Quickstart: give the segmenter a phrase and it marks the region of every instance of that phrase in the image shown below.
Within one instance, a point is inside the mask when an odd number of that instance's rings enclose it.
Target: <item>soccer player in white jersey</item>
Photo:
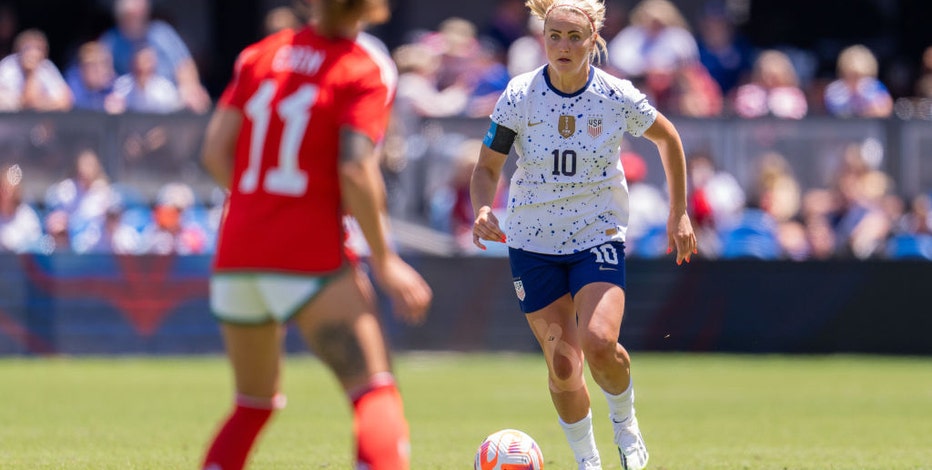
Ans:
[[[678,266],[697,253],[697,242],[687,211],[685,157],[677,129],[630,82],[614,77],[591,64],[606,45],[598,33],[606,14],[602,0],[526,0],[530,12],[544,20],[547,65],[512,79],[497,103],[471,181],[471,195],[475,216],[473,242],[483,250],[487,241],[507,243],[516,295],[548,365],[550,395],[580,470],[602,468],[593,433],[589,394],[584,376],[584,360],[608,402],[614,433],[622,465],[626,470],[643,469],[649,457],[635,415],[630,356],[618,340],[625,304],[624,244],[628,219],[628,189],[618,154],[624,133],[648,138],[657,146],[669,187],[668,252],[675,251]],[[491,208],[497,183],[512,145],[518,156],[518,168],[511,179],[506,216],[500,225]]]

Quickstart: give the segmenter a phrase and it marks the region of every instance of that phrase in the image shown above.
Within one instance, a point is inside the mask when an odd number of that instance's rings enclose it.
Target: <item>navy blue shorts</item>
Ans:
[[[541,309],[568,293],[575,296],[583,286],[596,282],[607,282],[625,288],[625,248],[623,242],[611,242],[583,251],[568,255],[550,255],[509,248],[509,257],[515,289],[523,313],[531,313]]]

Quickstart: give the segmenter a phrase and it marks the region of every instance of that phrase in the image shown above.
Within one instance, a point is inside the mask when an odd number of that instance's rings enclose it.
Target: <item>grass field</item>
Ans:
[[[634,354],[638,414],[651,457],[651,470],[708,469],[870,470],[932,469],[932,359],[860,356],[825,356],[821,357]],[[204,446],[230,401],[230,380],[226,364],[220,357],[138,358],[72,358],[0,359],[0,470],[70,469],[196,469]],[[544,451],[547,470],[574,469],[571,453],[564,441],[546,392],[544,364],[537,355],[447,354],[405,354],[395,359],[412,429],[412,470],[470,470],[474,451],[485,435],[504,427],[519,428],[534,436]],[[300,355],[289,359],[284,384],[290,405],[275,417],[253,454],[251,469],[350,469],[349,411],[327,371],[315,359]],[[621,468],[613,447],[604,399],[591,382],[597,440],[607,469]]]

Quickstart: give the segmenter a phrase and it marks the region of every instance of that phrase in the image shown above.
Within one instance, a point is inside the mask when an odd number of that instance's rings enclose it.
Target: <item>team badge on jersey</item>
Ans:
[[[523,301],[525,299],[526,295],[525,289],[524,288],[523,283],[520,279],[514,281],[514,285],[516,293],[517,296],[519,300]]]
[[[561,115],[559,118],[559,122],[558,127],[560,135],[564,138],[569,138],[575,133],[576,129],[576,123],[575,116],[569,115]]]
[[[588,134],[594,138],[599,136],[602,132],[602,122],[603,118],[600,116],[591,116],[588,121]]]

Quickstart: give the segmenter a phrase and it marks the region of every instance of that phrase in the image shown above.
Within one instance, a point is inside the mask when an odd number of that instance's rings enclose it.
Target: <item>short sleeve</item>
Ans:
[[[514,130],[521,129],[521,98],[523,95],[512,81],[500,96],[490,117],[492,121],[503,127]]]
[[[635,87],[628,81],[624,81],[621,86],[622,96],[628,97],[623,106],[623,111],[627,127],[627,132],[636,137],[640,136],[655,122],[657,115],[657,111],[647,98],[647,96]]]
[[[253,48],[248,48],[240,53],[235,63],[232,78],[218,101],[218,105],[239,109],[243,109],[248,98],[244,89],[244,76],[249,66],[248,65],[255,54]]]
[[[346,91],[347,98],[338,119],[340,126],[348,126],[365,134],[375,142],[380,142],[384,135],[388,122],[390,111],[388,104],[390,99],[389,86],[382,79],[377,67],[373,67],[372,73],[365,74],[360,80],[352,83]]]

